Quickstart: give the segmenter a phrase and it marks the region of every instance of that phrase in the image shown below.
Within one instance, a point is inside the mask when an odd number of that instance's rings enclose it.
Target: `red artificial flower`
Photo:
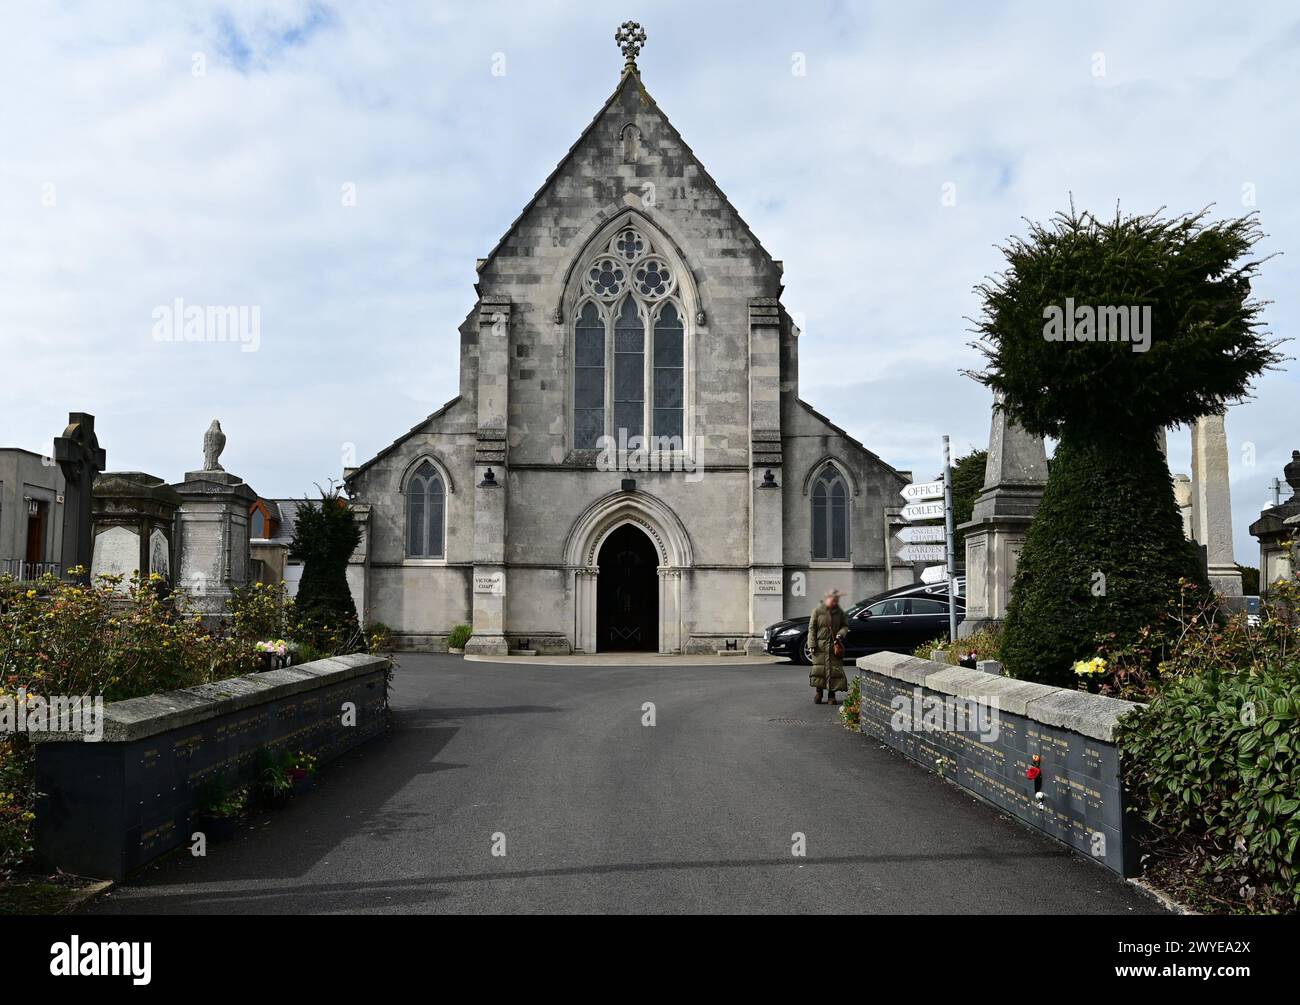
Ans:
[[[1026,772],[1026,778],[1031,781],[1036,780],[1041,776],[1041,769],[1036,766],[1030,766]]]

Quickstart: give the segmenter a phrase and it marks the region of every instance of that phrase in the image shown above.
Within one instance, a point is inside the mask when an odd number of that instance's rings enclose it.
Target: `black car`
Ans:
[[[924,642],[948,635],[949,594],[948,583],[913,584],[888,591],[861,601],[846,608],[849,630],[845,640],[845,656],[849,658],[885,651],[909,654]],[[807,641],[809,616],[778,622],[764,631],[765,650],[771,655],[784,656],[804,665],[811,663],[812,657]],[[964,577],[958,576],[957,581],[956,616],[959,624],[965,617]]]

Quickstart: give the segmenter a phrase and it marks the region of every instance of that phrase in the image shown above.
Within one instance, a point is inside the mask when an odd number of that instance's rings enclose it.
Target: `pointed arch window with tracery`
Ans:
[[[587,260],[581,273],[582,296],[574,316],[573,446],[577,449],[599,449],[606,435],[616,444],[646,437],[649,448],[682,450],[684,446],[687,366],[686,313],[680,301],[676,269],[638,226],[623,226]]]
[[[813,482],[811,516],[812,538],[812,557],[814,561],[847,561],[849,557],[849,490],[844,477],[834,464],[827,462]]]

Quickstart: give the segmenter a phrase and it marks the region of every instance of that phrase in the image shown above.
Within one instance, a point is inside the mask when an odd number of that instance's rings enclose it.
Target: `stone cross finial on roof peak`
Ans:
[[[625,70],[636,70],[636,59],[647,38],[645,31],[640,24],[634,21],[625,21],[616,32],[614,37],[625,57]]]

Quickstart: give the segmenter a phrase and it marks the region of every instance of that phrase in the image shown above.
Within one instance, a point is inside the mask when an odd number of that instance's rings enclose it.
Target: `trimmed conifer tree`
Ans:
[[[1281,361],[1277,341],[1268,339],[1250,286],[1262,262],[1248,256],[1262,235],[1254,215],[1210,223],[1205,211],[1168,218],[1158,213],[1101,220],[1072,208],[1003,247],[1007,270],[977,287],[984,307],[974,326],[987,367],[972,376],[1003,396],[1003,408],[1025,431],[1059,440],[1042,501],[1021,554],[1003,636],[1002,658],[1016,677],[1068,686],[1073,662],[1093,655],[1099,637],[1113,633],[1121,643],[1160,621],[1182,578],[1206,583],[1193,545],[1185,539],[1158,433],[1166,427],[1224,411],[1229,403],[1247,396],[1252,379]]]
[[[361,540],[362,532],[349,505],[332,483],[327,489],[322,489],[320,501],[304,500],[298,507],[289,555],[303,562],[303,571],[295,601],[301,638],[322,654],[348,653],[365,647],[346,574],[349,560]]]

